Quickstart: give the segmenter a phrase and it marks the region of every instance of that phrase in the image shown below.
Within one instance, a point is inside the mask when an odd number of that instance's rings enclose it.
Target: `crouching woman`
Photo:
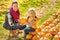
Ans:
[[[17,2],[14,2],[13,1],[12,6],[8,12],[6,13],[5,20],[3,27],[8,30],[13,30],[11,31],[19,29],[20,30],[24,29],[26,26],[24,25],[20,25],[19,22],[20,19],[19,18],[20,13],[18,7],[18,3]]]

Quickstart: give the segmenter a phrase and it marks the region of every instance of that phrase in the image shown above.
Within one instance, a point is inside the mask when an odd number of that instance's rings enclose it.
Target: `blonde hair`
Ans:
[[[29,12],[33,15],[35,15],[36,17],[36,13],[34,8],[31,8],[27,11]]]

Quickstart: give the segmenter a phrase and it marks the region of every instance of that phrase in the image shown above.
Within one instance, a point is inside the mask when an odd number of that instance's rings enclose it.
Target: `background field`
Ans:
[[[35,8],[37,10],[35,10],[38,18],[39,17],[40,18],[38,26],[39,24],[39,26],[41,25],[49,18],[51,18],[49,17],[53,15],[51,14],[53,14],[60,11],[60,0],[18,0],[20,13],[21,17],[26,17],[27,15],[28,9],[31,8]],[[7,9],[8,11],[10,7],[12,1],[10,0],[0,0],[0,36],[6,36],[6,38],[9,34],[9,31],[4,29],[3,26],[4,21],[5,17],[4,19]]]

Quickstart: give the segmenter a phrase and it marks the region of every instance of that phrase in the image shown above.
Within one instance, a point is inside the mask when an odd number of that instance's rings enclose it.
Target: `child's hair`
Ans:
[[[18,4],[18,2],[12,2],[12,6],[14,4]]]
[[[35,9],[33,8],[31,8],[27,11],[30,12],[32,12],[30,13],[36,15]]]

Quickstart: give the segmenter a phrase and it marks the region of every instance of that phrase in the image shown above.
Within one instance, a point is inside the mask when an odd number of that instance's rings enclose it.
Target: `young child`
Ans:
[[[27,28],[24,29],[24,32],[25,36],[24,34],[25,40],[26,40],[26,35],[30,33],[28,32],[32,32],[35,31],[36,27],[37,28],[38,17],[37,19],[36,13],[34,9],[29,9],[28,13],[27,22],[26,21]]]

